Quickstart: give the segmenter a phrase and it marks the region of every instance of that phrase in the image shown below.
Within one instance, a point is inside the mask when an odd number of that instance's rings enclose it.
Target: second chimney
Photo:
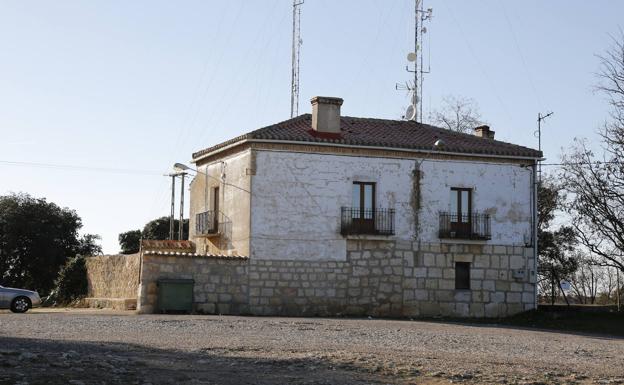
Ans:
[[[474,128],[476,136],[487,139],[494,139],[495,133],[495,132],[490,130],[490,127],[486,125],[482,125]]]
[[[340,109],[343,102],[343,99],[335,97],[330,97],[316,96],[311,99],[312,109],[312,129],[318,132],[333,133],[340,133]]]

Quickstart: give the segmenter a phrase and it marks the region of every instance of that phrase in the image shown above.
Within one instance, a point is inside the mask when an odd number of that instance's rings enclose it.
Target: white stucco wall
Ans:
[[[279,259],[346,260],[346,239],[340,235],[340,211],[342,206],[351,206],[352,181],[376,182],[376,202],[378,208],[396,208],[395,227],[399,238],[412,238],[414,233],[413,218],[410,202],[412,193],[411,177],[415,164],[414,160],[357,157],[281,152],[258,151],[256,158],[256,174],[252,183],[252,238],[251,245],[252,257]]]
[[[251,207],[252,211],[250,252],[252,257],[267,259],[346,260],[346,239],[340,235],[340,207],[351,206],[352,181],[376,182],[376,208],[392,208],[396,210],[395,223],[396,235],[390,239],[421,240],[425,242],[438,242],[439,211],[449,211],[451,187],[473,187],[473,212],[489,212],[492,217],[492,240],[486,243],[501,245],[524,245],[525,237],[530,235],[530,171],[513,164],[492,164],[458,161],[424,161],[421,166],[421,208],[419,214],[419,233],[416,234],[414,209],[414,186],[413,173],[419,162],[407,159],[363,157],[269,151],[256,151],[256,174],[253,178]]]
[[[248,255],[249,251],[250,179],[249,170],[251,170],[251,151],[247,150],[206,164],[202,164],[198,168],[199,172],[191,183],[190,214],[190,239],[195,241],[199,247],[199,252]],[[195,214],[203,211],[212,210],[214,187],[219,187],[220,199],[220,211],[224,215],[220,216],[222,231],[219,237],[200,237],[195,234]],[[208,173],[208,178],[206,178],[206,169]]]
[[[472,212],[489,213],[491,217],[491,231],[492,239],[487,243],[499,245],[525,245],[525,241],[529,241],[531,233],[531,170],[517,164],[456,161],[439,161],[425,160],[422,164],[421,194],[420,227],[420,239],[426,242],[438,241],[439,211],[450,211],[450,187],[472,188]]]

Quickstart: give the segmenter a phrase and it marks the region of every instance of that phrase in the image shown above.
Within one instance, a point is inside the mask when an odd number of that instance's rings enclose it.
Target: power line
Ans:
[[[150,170],[129,169],[117,168],[110,168],[87,166],[70,165],[46,163],[28,162],[16,161],[0,160],[0,164],[10,166],[29,167],[38,168],[57,169],[81,171],[101,172],[122,174],[141,175],[147,175],[151,176],[158,175],[162,175],[162,172]]]
[[[624,165],[624,162],[616,161],[596,161],[592,162],[580,162],[558,163],[543,163],[542,166],[559,166],[578,165],[594,165],[607,164]]]
[[[494,82],[492,81],[485,68],[469,41],[467,35],[452,9],[446,2],[442,2],[451,16],[452,20],[460,34],[469,52],[472,56],[480,71],[485,80],[488,82],[490,87],[502,108],[503,112],[507,115],[509,121],[513,122],[513,118],[506,105],[503,100],[498,93]]]
[[[508,26],[510,30],[517,50],[519,55],[530,85],[538,103],[539,108],[543,110],[541,98],[536,88],[530,72],[526,61],[521,49],[514,29],[505,7],[504,1],[499,1],[499,4],[501,7]]]

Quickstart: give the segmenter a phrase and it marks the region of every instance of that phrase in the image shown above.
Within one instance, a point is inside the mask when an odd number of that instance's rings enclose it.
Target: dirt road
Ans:
[[[100,311],[48,311],[42,309],[22,315],[0,312],[0,384],[135,384],[186,383],[209,384],[380,384],[516,383],[521,384],[556,383],[624,383],[624,339],[586,336],[478,325],[478,326],[416,321],[351,319],[279,318],[216,316],[151,315]]]

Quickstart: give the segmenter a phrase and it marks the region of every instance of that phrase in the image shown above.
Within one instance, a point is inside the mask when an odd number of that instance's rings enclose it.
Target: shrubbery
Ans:
[[[53,290],[47,302],[51,302],[55,304],[66,304],[83,297],[87,295],[88,289],[88,285],[86,263],[86,258],[78,254],[76,257],[69,259],[60,271]]]

